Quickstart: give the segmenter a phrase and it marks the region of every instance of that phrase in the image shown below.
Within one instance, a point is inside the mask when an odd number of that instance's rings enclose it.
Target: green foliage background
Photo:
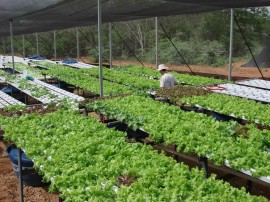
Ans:
[[[189,64],[193,64],[219,66],[224,66],[228,59],[229,47],[230,10],[218,11],[198,14],[160,17],[159,21],[163,26],[171,39]],[[124,40],[125,43],[121,40],[115,31],[112,32],[113,50],[113,58],[123,60],[136,60],[132,53],[133,51],[141,61],[155,63],[155,18],[148,19],[138,20],[126,22],[118,22],[113,24],[114,27]],[[269,45],[269,35],[270,27],[268,11],[266,8],[249,8],[234,10],[240,25],[252,49],[253,53],[258,53],[265,46]],[[80,56],[88,56],[92,63],[98,61],[97,25],[86,27],[80,27]],[[76,46],[76,28],[64,30],[57,30],[57,59],[70,58],[76,58],[77,53]],[[159,57],[161,63],[174,64],[182,64],[183,62],[161,28],[159,26]],[[234,25],[234,48],[233,53],[234,59],[249,59],[250,55],[238,27],[236,23]],[[40,55],[50,58],[54,58],[53,39],[53,31],[39,34],[39,43]],[[36,34],[25,35],[25,56],[36,55]],[[109,50],[108,23],[103,24],[103,36],[102,38],[105,62],[109,57]],[[15,36],[15,51],[17,55],[23,55],[22,40],[22,36]],[[5,50],[1,45],[0,52],[10,54],[10,40],[7,36],[4,40]],[[128,44],[129,49],[125,44]]]

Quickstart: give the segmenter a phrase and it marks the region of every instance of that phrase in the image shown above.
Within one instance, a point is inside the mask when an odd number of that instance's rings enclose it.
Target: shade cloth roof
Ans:
[[[69,28],[77,26],[82,26],[86,25],[97,24],[97,0],[0,0],[0,36],[5,36],[9,35],[9,20],[13,20],[13,27],[14,35],[24,34],[36,32],[40,32],[57,29]],[[105,22],[126,21],[136,19],[160,16],[164,16],[196,13],[233,8],[264,6],[270,6],[270,0],[186,0],[101,0],[102,4],[102,21]]]

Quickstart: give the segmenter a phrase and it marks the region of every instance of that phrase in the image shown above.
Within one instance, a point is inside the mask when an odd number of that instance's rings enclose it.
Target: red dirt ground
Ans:
[[[19,186],[17,178],[13,172],[10,160],[5,152],[5,144],[2,142],[0,142],[0,201],[3,202],[15,202],[20,201],[19,190]],[[58,195],[56,195],[48,193],[48,187],[43,187],[45,188],[36,187],[38,188],[28,186],[24,186],[24,201],[29,202],[59,202]]]
[[[235,80],[240,77],[247,78],[261,78],[261,74],[257,68],[249,67],[242,67],[240,66],[246,62],[242,61],[241,62],[233,63],[232,74],[232,78],[233,76]],[[196,73],[204,75],[221,76],[222,76],[226,78],[228,77],[228,68],[222,67],[203,66],[195,65],[190,65],[191,70],[196,74]],[[171,69],[169,70],[173,70],[185,73],[189,73],[191,72],[187,66],[185,65],[173,65],[165,64]],[[141,65],[140,63],[136,62],[131,62],[115,60],[114,62],[113,60],[113,65],[129,65],[127,64]],[[261,70],[264,78],[266,78],[270,79],[270,68],[262,68]],[[155,68],[156,64],[144,63],[145,66],[149,66],[153,68]]]
[[[196,75],[209,76],[214,77],[214,76],[218,77],[222,79],[227,79],[228,77],[228,64],[227,64],[223,67],[216,67],[204,65],[189,65],[191,69],[195,74]],[[262,78],[262,77],[259,71],[256,67],[242,67],[240,66],[246,63],[246,61],[240,61],[232,64],[232,80],[246,79],[251,78]],[[191,73],[190,69],[185,65],[176,65],[164,64],[167,66],[172,70],[182,73]],[[113,60],[113,65],[121,66],[128,65],[137,65],[141,66],[140,62],[133,61]],[[265,79],[270,80],[270,68],[260,68],[262,74]],[[92,61],[90,61],[88,57],[80,57],[84,60],[82,62],[98,65]],[[155,69],[157,65],[149,63],[144,63],[143,62],[144,66],[151,67]],[[110,64],[104,62],[104,65],[108,65]]]

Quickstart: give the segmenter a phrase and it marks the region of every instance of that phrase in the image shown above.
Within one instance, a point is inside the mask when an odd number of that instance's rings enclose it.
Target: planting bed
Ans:
[[[148,201],[168,201],[172,200],[207,201],[265,201],[270,198],[269,187],[267,183],[260,180],[260,176],[269,176],[269,158],[270,132],[266,130],[260,130],[254,125],[241,126],[235,122],[220,122],[201,113],[187,112],[181,111],[179,107],[157,102],[149,98],[143,97],[141,92],[140,96],[136,95],[117,96],[91,100],[86,99],[80,104],[86,108],[106,115],[108,117],[91,112],[91,117],[85,117],[64,105],[62,109],[38,107],[9,112],[1,109],[0,120],[1,129],[5,132],[5,138],[14,141],[18,146],[23,148],[28,157],[35,161],[35,168],[43,175],[46,182],[51,182],[50,190],[57,193],[53,195],[47,193],[48,188],[37,189],[24,186],[25,201],[58,201],[58,193],[67,201]],[[45,71],[58,79],[87,90],[98,91],[98,79],[95,78],[99,72],[95,69],[74,69],[60,65],[48,64],[47,70],[36,69],[35,71]],[[123,80],[128,73],[115,73],[117,70],[107,70],[103,72],[106,78],[122,84],[106,82],[107,95],[117,95],[125,93],[136,93],[140,91],[135,88],[146,91],[156,85],[159,81],[143,76],[126,76],[127,81]],[[4,201],[18,200],[18,183],[15,175],[9,179],[9,174],[13,173],[4,152],[4,143],[0,141],[0,165],[3,170],[3,188],[4,195],[0,195]],[[188,87],[176,93],[158,92],[162,96],[167,96],[174,104],[191,103],[190,92],[194,93],[192,99],[198,97],[211,97],[214,93],[197,88]],[[251,196],[244,191],[236,189],[231,186],[239,188],[247,186],[251,194],[263,196],[267,198]],[[127,134],[106,127],[95,119],[101,120],[110,127],[115,127],[119,130],[128,132]],[[206,180],[204,170],[190,169],[197,167],[201,168],[208,165]],[[157,154],[154,150],[163,151],[174,160],[161,154]],[[212,82],[221,82],[220,80],[204,79],[203,83]],[[237,171],[243,169],[250,171],[250,176]],[[268,124],[267,117],[259,121],[264,124]],[[196,86],[200,85],[199,77],[196,77]],[[218,179],[224,179],[232,185],[224,183]],[[258,115],[254,118],[246,116],[252,121],[257,119]],[[118,124],[117,120],[126,124],[122,126]],[[228,109],[219,109],[220,113]],[[179,162],[187,163],[188,167]],[[207,165],[205,159],[210,159]],[[217,179],[211,174],[217,174]],[[258,103],[251,103],[254,107]],[[93,81],[90,86],[89,80]]]
[[[155,95],[157,97],[167,98],[170,103],[181,106],[181,108],[185,109],[192,108],[196,111],[200,111],[210,115],[214,116],[218,119],[226,121],[235,120],[243,124],[250,123],[254,123],[261,127],[269,128],[270,124],[270,119],[269,114],[265,112],[270,110],[270,105],[262,103],[233,96],[213,93],[202,88],[186,87],[176,87],[173,89],[158,90]]]
[[[224,163],[237,170],[246,170],[251,171],[252,175],[257,177],[270,175],[268,171],[269,164],[268,160],[269,156],[265,149],[269,147],[269,141],[270,133],[266,130],[260,131],[250,124],[246,127],[232,123],[224,123],[218,122],[201,114],[188,113],[184,113],[175,107],[166,106],[147,99],[132,96],[122,99],[118,99],[93,103],[88,106],[91,109],[105,114],[111,118],[117,119],[128,124],[131,128],[135,129],[141,127],[148,132],[151,137],[157,142],[163,142],[168,145],[169,144],[176,143],[178,151],[186,153],[194,152],[201,156],[206,156],[217,165],[222,166]],[[246,179],[250,178],[247,174]],[[264,171],[260,173],[259,169]],[[169,121],[166,117],[170,117]],[[257,181],[254,177],[255,183]]]

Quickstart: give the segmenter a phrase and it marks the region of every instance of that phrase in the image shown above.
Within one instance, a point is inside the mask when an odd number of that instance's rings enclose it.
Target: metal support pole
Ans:
[[[25,40],[24,35],[22,35],[22,39],[23,51],[23,57],[25,57]]]
[[[24,102],[27,106],[28,102],[27,104],[28,97],[27,99],[27,94],[24,95],[24,101],[26,102]]]
[[[208,163],[208,159],[205,157],[198,157],[198,160],[201,165],[203,168],[205,172],[205,177],[208,178],[209,174]]]
[[[252,181],[248,180],[247,181],[246,188],[246,192],[249,193],[250,193],[252,188],[252,183],[253,185]]]
[[[235,10],[231,9],[231,13],[230,26],[230,41],[229,56],[229,65],[228,76],[228,80],[231,81],[232,77],[232,60],[233,44],[233,31],[234,15],[234,11]]]
[[[156,68],[158,68],[158,63],[159,65],[158,60],[159,57],[158,52],[158,17],[155,17],[155,29],[156,43]]]
[[[112,24],[110,21],[109,26],[109,55],[110,53],[109,58],[110,64],[110,68],[112,68]]]
[[[11,88],[11,96],[13,97],[14,96],[13,91],[13,89],[11,85],[7,85]]]
[[[10,20],[10,35],[11,45],[11,49],[12,61],[13,75],[15,73],[15,69],[14,56],[14,52],[13,37],[13,20]]]
[[[101,11],[102,13],[101,4],[101,0],[97,0],[98,6],[98,39],[99,55],[99,72],[100,88],[100,97],[103,97],[103,82],[102,65],[102,37],[101,39],[102,35],[101,31],[102,21],[102,15]]]
[[[80,52],[79,39],[79,34],[78,27],[76,27],[76,34],[77,48],[77,58],[78,62],[80,58]]]
[[[47,84],[48,82],[46,76],[46,74],[43,74],[44,78],[44,80]]]
[[[85,106],[83,114],[84,116],[88,116],[88,110]]]
[[[37,52],[37,56],[39,56],[39,44],[38,33],[36,33],[36,46]]]
[[[20,198],[20,202],[23,202],[24,200],[23,194],[23,190],[22,175],[22,169],[21,154],[21,150],[22,149],[18,148],[18,160],[19,176],[19,184]]]
[[[3,36],[3,46],[4,56],[5,54],[5,40]]]
[[[54,54],[55,62],[57,59],[57,55],[56,42],[56,30],[54,30]]]

